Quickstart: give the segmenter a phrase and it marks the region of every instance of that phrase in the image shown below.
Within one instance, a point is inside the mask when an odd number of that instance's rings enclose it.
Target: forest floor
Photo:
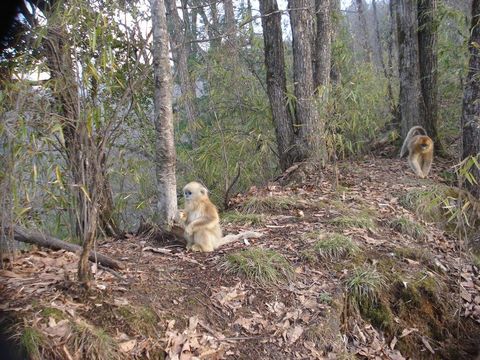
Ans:
[[[75,282],[77,255],[63,251],[33,250],[18,254],[9,270],[0,270],[0,309],[6,317],[3,322],[31,354],[47,358],[72,359],[158,358],[177,359],[406,359],[474,359],[478,350],[480,335],[480,276],[478,259],[467,254],[445,221],[444,207],[435,201],[435,195],[443,192],[446,164],[434,163],[431,179],[422,180],[415,177],[404,160],[368,157],[363,160],[339,163],[337,176],[331,168],[321,174],[310,170],[296,171],[297,185],[282,186],[276,183],[238,195],[233,200],[234,210],[222,215],[224,234],[253,229],[264,234],[261,238],[229,244],[210,254],[189,253],[165,240],[131,235],[122,240],[105,239],[97,247],[98,251],[122,261],[126,269],[116,272],[97,267],[93,289],[85,293]]]

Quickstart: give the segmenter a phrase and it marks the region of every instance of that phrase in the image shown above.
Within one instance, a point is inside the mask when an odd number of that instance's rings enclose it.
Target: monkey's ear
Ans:
[[[200,192],[201,192],[202,195],[206,195],[208,191],[207,190],[206,188],[201,188]]]

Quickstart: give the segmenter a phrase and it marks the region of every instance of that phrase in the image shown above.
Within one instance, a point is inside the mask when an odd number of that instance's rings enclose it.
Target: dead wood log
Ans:
[[[14,239],[21,242],[33,244],[54,250],[66,250],[78,254],[80,254],[82,250],[81,246],[69,243],[37,231],[29,230],[16,224],[13,228]],[[113,269],[123,269],[124,265],[118,261],[101,254],[92,251],[89,256],[89,261],[96,262],[106,267]]]

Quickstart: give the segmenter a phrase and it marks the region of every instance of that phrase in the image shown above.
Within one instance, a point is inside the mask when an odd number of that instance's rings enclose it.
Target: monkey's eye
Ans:
[[[185,197],[186,196],[190,196],[192,193],[192,192],[188,190],[184,192]]]

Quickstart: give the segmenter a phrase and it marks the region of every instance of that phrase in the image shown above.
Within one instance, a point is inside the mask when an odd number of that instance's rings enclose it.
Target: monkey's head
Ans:
[[[433,144],[432,140],[427,136],[420,136],[418,140],[418,146],[421,152],[425,152],[429,151]]]
[[[208,198],[208,190],[201,184],[197,182],[190,182],[183,188],[183,192],[184,196],[186,202],[195,201],[197,201],[203,199]]]

